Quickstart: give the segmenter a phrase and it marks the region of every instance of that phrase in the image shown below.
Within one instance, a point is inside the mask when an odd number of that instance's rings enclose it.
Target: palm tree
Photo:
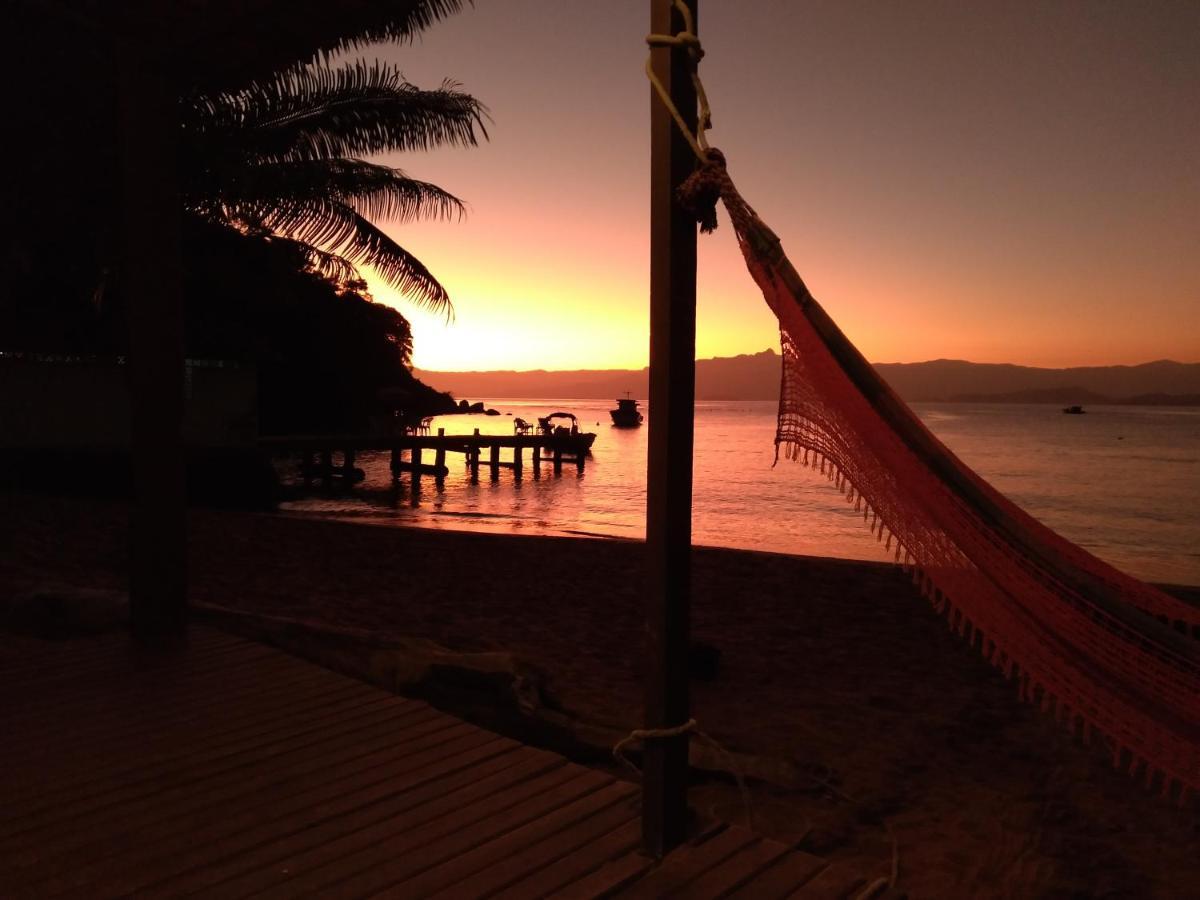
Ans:
[[[243,88],[189,96],[182,102],[181,187],[186,210],[201,219],[250,234],[297,243],[311,268],[340,283],[359,277],[357,266],[370,265],[387,283],[420,304],[450,314],[449,294],[427,268],[374,224],[379,220],[408,221],[423,217],[454,217],[463,214],[462,201],[435,185],[409,178],[403,171],[362,159],[383,152],[428,149],[437,146],[473,146],[486,135],[486,108],[449,80],[434,90],[422,90],[407,82],[397,68],[359,62],[335,68],[325,64],[298,66]]]

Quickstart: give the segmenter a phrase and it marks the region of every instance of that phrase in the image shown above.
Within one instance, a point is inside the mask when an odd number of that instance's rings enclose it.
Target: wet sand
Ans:
[[[1085,746],[1016,698],[1016,691],[949,630],[897,571],[883,565],[701,548],[694,558],[693,637],[721,651],[719,672],[712,682],[693,682],[693,709],[702,729],[731,750],[802,775],[788,787],[759,781],[751,786],[756,827],[823,855],[857,859],[865,873],[888,875],[896,842],[900,887],[915,897],[1183,897],[1200,885],[1200,823],[1195,809],[1177,810],[1110,768],[1103,746]],[[563,710],[583,721],[625,731],[640,724],[641,546],[630,542],[424,531],[229,512],[194,511],[191,517],[190,574],[194,601],[391,636],[427,639],[457,651],[505,650],[543,673],[547,692]],[[121,589],[125,586],[127,509],[122,503],[0,495],[0,592],[13,594],[48,585]],[[697,785],[691,799],[704,811],[735,819],[742,809],[736,788],[717,778]]]

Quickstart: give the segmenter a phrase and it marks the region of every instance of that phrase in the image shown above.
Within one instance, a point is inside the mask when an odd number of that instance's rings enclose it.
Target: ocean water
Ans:
[[[1119,568],[1145,580],[1200,585],[1200,409],[1092,406],[1084,416],[1068,416],[1051,405],[963,404],[915,404],[915,410],[938,437],[988,481],[1045,524]],[[616,429],[609,422],[610,401],[517,399],[490,401],[505,416],[442,416],[432,422],[448,433],[512,433],[512,415],[530,420],[561,409],[576,412],[582,429],[598,435],[582,475],[568,464],[557,478],[546,465],[536,480],[527,456],[522,480],[503,468],[494,483],[483,466],[478,484],[471,484],[461,454],[447,456],[451,472],[440,492],[429,477],[415,496],[406,481],[391,487],[387,454],[363,453],[358,460],[367,480],[351,489],[317,487],[283,504],[284,513],[340,518],[386,525],[478,530],[517,534],[585,535],[641,539],[644,535],[646,428]],[[774,463],[775,403],[766,401],[699,402],[696,407],[693,491],[693,539],[695,544],[874,560],[887,559],[858,517],[823,477],[787,460]],[[294,482],[295,464],[282,464],[283,475]]]

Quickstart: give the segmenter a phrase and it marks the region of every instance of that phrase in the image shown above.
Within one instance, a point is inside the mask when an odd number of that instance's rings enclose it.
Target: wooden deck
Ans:
[[[194,628],[186,650],[155,655],[137,651],[123,634],[55,643],[0,635],[0,894],[6,898],[74,896],[341,897],[599,897],[847,897],[862,889],[862,877],[736,827],[715,826],[657,866],[639,853],[638,789],[633,785],[462,722],[417,701],[401,698],[258,644],[205,628]]]

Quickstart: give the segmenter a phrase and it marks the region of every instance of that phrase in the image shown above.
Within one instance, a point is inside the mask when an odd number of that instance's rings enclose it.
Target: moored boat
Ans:
[[[644,417],[638,410],[638,401],[629,398],[628,393],[625,398],[617,398],[618,407],[610,411],[614,427],[636,427],[642,424]]]
[[[579,430],[577,417],[571,412],[559,411],[537,419],[540,434],[552,439],[555,445],[568,452],[588,453],[597,435],[592,432],[583,432]]]

